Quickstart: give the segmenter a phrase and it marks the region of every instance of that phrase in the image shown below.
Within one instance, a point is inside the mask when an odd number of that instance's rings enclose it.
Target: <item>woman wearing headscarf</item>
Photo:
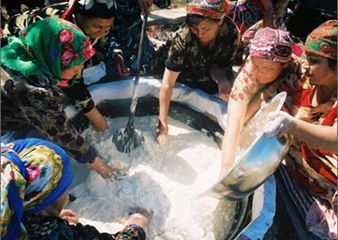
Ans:
[[[267,136],[285,133],[293,137],[292,145],[284,163],[286,168],[282,167],[280,172],[283,180],[295,203],[296,208],[308,230],[321,239],[337,239],[337,155],[337,25],[337,20],[331,20],[324,23],[311,32],[305,41],[305,52],[309,63],[305,80],[300,82],[290,101],[286,102],[286,112],[271,113],[269,127],[266,131]]]
[[[44,140],[31,138],[29,139],[17,140],[7,145],[1,145],[1,209],[0,232],[1,239],[7,240],[26,239],[56,239],[71,240],[76,239],[137,240],[145,240],[145,233],[142,227],[145,227],[147,220],[142,214],[134,214],[129,217],[129,224],[121,231],[113,235],[106,233],[100,233],[92,226],[79,224],[75,217],[75,213],[70,210],[62,210],[68,202],[69,195],[66,192],[72,182],[73,176],[69,157],[60,147]]]
[[[129,68],[136,71],[136,61],[142,23],[141,16],[142,10],[145,14],[149,15],[150,10],[152,3],[161,8],[166,7],[170,5],[170,0],[156,0],[152,1],[144,0],[69,0],[71,1],[51,5],[44,8],[11,17],[8,24],[9,31],[8,35],[16,35],[26,26],[42,18],[53,16],[59,16],[75,24],[81,28],[87,36],[89,36],[96,52],[95,56],[85,63],[85,69],[92,67],[89,71],[85,71],[84,75],[87,85],[102,79],[109,80],[119,79],[130,74]],[[144,38],[142,64],[147,70],[154,53],[154,46],[147,37]]]
[[[249,56],[243,67],[236,78],[229,99],[227,117],[227,124],[222,146],[222,159],[223,163],[221,175],[224,175],[231,167],[235,160],[237,147],[240,140],[240,133],[241,129],[246,122],[260,107],[263,101],[268,100],[281,91],[285,91],[291,95],[298,82],[304,73],[300,56],[301,50],[292,40],[288,32],[281,30],[267,27],[259,29],[250,43],[249,48]]]
[[[42,135],[62,146],[80,163],[86,163],[104,178],[111,178],[113,170],[102,161],[94,148],[87,143],[72,124],[63,110],[63,104],[65,97],[63,90],[67,92],[67,96],[72,100],[76,108],[88,118],[96,129],[102,130],[108,127],[105,119],[96,108],[92,99],[81,78],[83,63],[93,56],[95,52],[89,41],[80,29],[74,25],[61,19],[55,18],[47,18],[30,25],[27,29],[22,31],[19,37],[12,37],[9,44],[1,49],[1,129],[6,130],[23,130],[34,128]]]
[[[168,112],[173,90],[175,86],[176,81],[183,83],[192,88],[200,89],[210,94],[219,93],[220,98],[226,99],[231,87],[232,67],[232,60],[239,43],[239,33],[237,28],[233,21],[226,16],[229,9],[226,0],[192,0],[186,6],[186,23],[182,28],[178,30],[171,44],[165,64],[165,68],[160,91],[159,101],[160,107],[159,120],[157,128],[157,136],[166,136],[168,133]]]

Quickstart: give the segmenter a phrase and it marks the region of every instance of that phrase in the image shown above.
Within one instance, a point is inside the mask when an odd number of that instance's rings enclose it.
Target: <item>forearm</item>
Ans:
[[[238,102],[231,98],[230,97],[228,108],[227,125],[227,129],[225,129],[225,134],[222,145],[222,167],[223,173],[230,169],[234,162],[236,158],[236,152],[240,139],[240,132],[244,122],[247,106]]]
[[[160,107],[159,112],[159,118],[163,123],[167,123],[169,107],[172,95],[173,90],[172,87],[166,84],[162,84],[160,91],[159,102]]]
[[[298,119],[295,119],[291,127],[288,132],[293,135],[298,139],[302,141],[312,148],[317,149],[328,151],[337,152],[337,131],[336,126],[324,126],[312,124]]]
[[[167,123],[167,119],[168,115],[169,107],[174,87],[177,79],[180,73],[179,72],[175,72],[166,68],[164,73],[161,87],[160,91],[159,102],[160,108],[159,112],[159,117],[162,123]]]

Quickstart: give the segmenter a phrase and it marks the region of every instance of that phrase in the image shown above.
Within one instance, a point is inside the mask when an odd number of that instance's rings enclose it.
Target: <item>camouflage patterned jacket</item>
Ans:
[[[217,92],[217,85],[211,78],[209,73],[212,66],[216,66],[220,68],[224,68],[227,70],[231,70],[232,66],[232,60],[236,52],[239,42],[239,32],[235,24],[230,18],[226,17],[222,26],[215,40],[209,45],[205,47],[201,46],[197,38],[190,30],[187,26],[184,26],[176,32],[174,39],[173,39],[169,50],[167,59],[165,62],[165,66],[172,71],[181,72],[178,81],[184,83],[193,88],[199,88],[207,92],[212,93]]]

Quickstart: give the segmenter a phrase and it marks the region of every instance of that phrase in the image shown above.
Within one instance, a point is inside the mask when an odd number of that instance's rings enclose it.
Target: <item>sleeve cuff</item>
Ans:
[[[168,60],[166,60],[165,63],[165,67],[172,71],[178,72],[182,72],[184,70],[184,66],[180,65],[177,65],[172,63]]]
[[[91,146],[89,146],[89,148],[86,154],[81,156],[76,156],[75,158],[78,162],[83,164],[85,163],[89,163],[89,164],[94,162],[97,155],[96,149]]]
[[[129,224],[128,227],[132,228],[137,231],[139,235],[139,239],[137,240],[145,240],[146,238],[146,234],[143,228],[135,224]]]

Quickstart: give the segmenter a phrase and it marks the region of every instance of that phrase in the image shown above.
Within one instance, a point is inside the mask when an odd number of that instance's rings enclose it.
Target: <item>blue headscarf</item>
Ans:
[[[70,186],[73,176],[69,158],[65,152],[59,147],[47,141],[33,138],[31,139],[18,140],[6,145],[1,145],[1,215],[0,228],[1,238],[5,240],[8,239],[26,238],[26,232],[22,222],[23,215],[34,214],[43,210],[58,199],[67,189]]]

